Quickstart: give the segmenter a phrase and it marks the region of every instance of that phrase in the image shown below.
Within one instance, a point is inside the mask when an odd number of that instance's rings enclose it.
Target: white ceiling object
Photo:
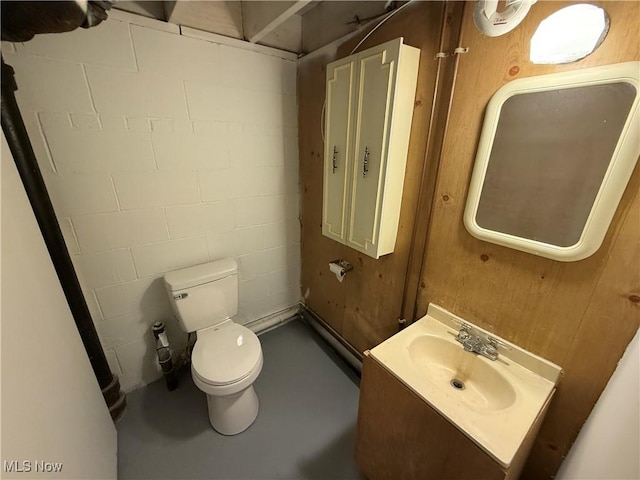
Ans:
[[[542,21],[531,39],[530,59],[533,64],[561,64],[574,62],[589,55],[602,43],[609,29],[609,20],[605,10],[597,6],[589,4],[577,4],[559,10]]]
[[[507,0],[505,3],[506,9],[500,12],[496,11],[499,3],[498,0],[478,0],[475,6],[474,13],[474,23],[479,30],[484,34],[490,37],[500,36],[509,32],[518,26],[526,16],[531,6],[537,0]]]

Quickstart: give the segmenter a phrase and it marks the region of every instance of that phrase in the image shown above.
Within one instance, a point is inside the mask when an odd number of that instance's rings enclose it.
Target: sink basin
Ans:
[[[417,367],[423,370],[427,380],[433,382],[436,387],[441,388],[454,400],[462,402],[469,408],[479,411],[492,411],[505,409],[513,404],[516,398],[516,392],[507,379],[490,362],[482,361],[480,357],[465,351],[460,344],[456,344],[432,335],[421,335],[410,341],[408,349],[409,357]]]
[[[498,341],[498,358],[494,361],[466,350],[455,339],[462,323],[471,324],[438,306],[430,303],[427,315],[371,350],[369,354],[390,372],[473,441],[504,468],[508,468],[527,439],[535,434],[552,396],[561,371],[560,367],[492,334]],[[481,328],[474,326],[480,333],[489,334]]]

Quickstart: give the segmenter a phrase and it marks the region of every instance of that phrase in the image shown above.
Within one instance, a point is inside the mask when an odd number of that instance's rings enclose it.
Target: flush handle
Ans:
[[[173,298],[175,301],[184,299],[188,297],[188,293],[180,293],[182,294],[174,295]]]

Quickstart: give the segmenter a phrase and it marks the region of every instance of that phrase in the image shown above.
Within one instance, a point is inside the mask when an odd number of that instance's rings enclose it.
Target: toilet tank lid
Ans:
[[[164,277],[165,283],[170,291],[177,291],[224,278],[237,273],[237,265],[234,259],[228,258],[223,259],[194,266],[166,273]]]

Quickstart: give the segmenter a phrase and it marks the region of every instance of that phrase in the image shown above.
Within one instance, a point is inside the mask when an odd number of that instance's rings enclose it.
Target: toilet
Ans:
[[[247,429],[258,418],[259,402],[253,384],[262,369],[263,359],[260,341],[252,331],[232,320],[238,309],[238,282],[237,263],[232,259],[227,258],[166,273],[164,277],[165,285],[180,327],[186,332],[196,332],[197,337],[191,358],[192,377],[196,386],[206,394],[210,422],[214,429],[223,435],[235,435]]]

